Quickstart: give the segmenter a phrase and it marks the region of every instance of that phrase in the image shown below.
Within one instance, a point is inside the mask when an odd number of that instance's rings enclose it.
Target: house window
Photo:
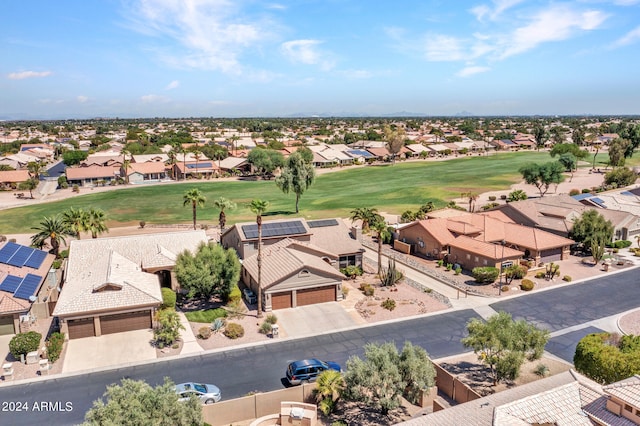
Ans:
[[[356,256],[354,255],[349,255],[347,256],[341,256],[339,259],[339,268],[344,268],[351,265],[356,265]]]
[[[483,259],[483,265],[485,265],[485,267],[488,263],[486,259]]]
[[[631,412],[633,412],[633,408],[630,405],[626,404],[625,403],[624,408],[625,410]]]
[[[466,254],[466,259],[469,260],[471,259],[471,255],[470,254]]]

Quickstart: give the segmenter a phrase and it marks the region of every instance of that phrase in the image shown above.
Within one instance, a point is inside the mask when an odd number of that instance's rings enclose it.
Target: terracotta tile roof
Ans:
[[[65,283],[54,311],[54,315],[70,315],[101,311],[120,309],[137,306],[150,306],[160,304],[162,300],[158,278],[155,274],[144,272],[142,268],[170,266],[176,263],[171,261],[184,250],[195,252],[200,244],[208,241],[204,231],[185,231],[112,238],[102,238],[71,241]],[[112,284],[120,290],[102,290],[106,284]]]
[[[354,239],[350,235],[350,231],[342,219],[336,218],[337,225],[311,228],[311,244],[315,245],[327,251],[340,255],[352,254],[364,251],[362,244]]]
[[[483,228],[478,227],[468,222],[464,221],[460,221],[453,219],[448,219],[446,222],[446,226],[448,230],[456,234],[461,235],[478,234],[483,232]]]
[[[68,180],[76,180],[92,178],[112,178],[119,175],[120,166],[104,166],[92,165],[85,167],[67,167],[65,171]]]
[[[6,314],[16,312],[22,312],[26,311],[30,309],[31,305],[28,301],[12,297],[11,295],[5,292],[0,291],[0,313]]]
[[[496,260],[522,257],[525,254],[521,251],[505,246],[504,247],[500,244],[495,244],[482,241],[462,235],[457,237],[449,243],[449,246],[461,249],[465,251],[483,256],[488,258]]]
[[[449,244],[454,238],[453,234],[447,229],[447,219],[437,219],[427,219],[418,221],[413,224],[407,226],[402,228],[402,232],[407,232],[410,228],[414,226],[418,226],[422,227],[425,231],[429,232],[438,243],[443,246]]]
[[[390,153],[386,147],[367,147],[366,150],[372,154],[377,157],[384,157],[390,155]]]
[[[161,173],[165,172],[165,166],[163,162],[146,162],[142,163],[132,163],[130,164],[127,172],[129,175],[133,173],[149,174],[154,173]]]
[[[504,224],[505,230],[504,234],[507,242],[521,247],[534,248],[537,250],[542,250],[569,246],[575,243],[573,240],[535,228],[509,223]]]
[[[626,402],[635,407],[640,407],[640,375],[634,375],[634,376],[612,384],[603,387],[605,392]]]
[[[0,183],[17,183],[26,181],[29,179],[29,175],[28,170],[12,170],[8,171],[0,171]]]
[[[309,269],[326,276],[341,280],[345,277],[336,269],[323,260],[320,256],[324,256],[336,260],[337,256],[311,244],[299,242],[287,238],[262,249],[262,266],[261,285],[263,289],[267,289],[288,277],[304,269]],[[243,266],[256,282],[258,273],[257,262],[257,254],[243,260]]]

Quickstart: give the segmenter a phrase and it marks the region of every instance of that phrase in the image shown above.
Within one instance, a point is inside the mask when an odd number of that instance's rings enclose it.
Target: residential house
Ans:
[[[29,162],[37,162],[41,160],[37,156],[25,152],[19,152],[19,153],[2,156],[0,156],[0,165],[4,164],[9,166],[16,170],[19,169],[26,168]]]
[[[509,151],[515,151],[519,149],[521,145],[519,145],[512,140],[508,139],[503,139],[501,140],[495,139],[489,142],[489,143],[494,146],[496,150]]]
[[[30,325],[39,318],[44,319],[50,317],[51,304],[57,299],[57,278],[55,270],[51,269],[55,256],[44,251],[11,242],[6,242],[0,245],[0,335],[5,335],[28,331]]]
[[[151,328],[154,311],[162,304],[161,287],[180,289],[173,273],[177,256],[185,250],[195,253],[199,245],[208,241],[205,231],[187,231],[111,238],[71,240],[65,280],[53,314],[60,319],[61,329],[68,338],[72,339],[133,330]]]
[[[25,169],[18,170],[0,171],[0,189],[5,190],[13,190],[17,189],[20,183],[25,182],[29,179],[29,172]]]
[[[247,162],[247,158],[243,158],[233,157],[230,156],[218,161],[218,166],[222,172],[231,173],[235,173],[236,171],[242,174],[246,174],[251,172],[251,164]]]
[[[173,165],[173,175],[178,180],[183,180],[189,178],[193,178],[197,179],[204,178],[208,179],[216,175],[220,175],[220,170],[213,160],[209,160],[206,157],[197,161],[190,161],[184,162],[180,161]]]
[[[121,176],[121,164],[116,164],[118,165],[106,166],[95,165],[76,167],[67,167],[65,171],[68,184],[71,185],[88,186],[105,185],[109,184],[113,181],[117,181]]]
[[[130,163],[126,171],[122,166],[121,173],[126,176],[128,183],[137,184],[141,183],[158,182],[167,178],[165,166],[163,162],[144,162],[142,163]]]
[[[95,154],[89,155],[85,160],[81,162],[81,166],[93,166],[114,167],[112,166],[120,167],[124,164],[124,156],[119,153],[109,152],[101,152]]]
[[[410,151],[412,156],[425,156],[429,155],[432,151],[425,146],[421,144],[417,143],[419,144],[411,144],[406,146],[406,148]]]
[[[332,146],[324,144],[315,145],[309,146],[309,149],[314,153],[314,165],[317,164],[321,167],[328,165],[348,165],[353,163],[354,158],[346,153],[333,148]]]

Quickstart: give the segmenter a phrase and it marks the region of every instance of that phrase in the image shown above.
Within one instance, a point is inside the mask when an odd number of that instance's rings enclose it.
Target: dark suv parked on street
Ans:
[[[315,381],[318,375],[327,370],[333,370],[341,372],[341,368],[339,364],[330,361],[326,362],[316,359],[306,359],[293,362],[288,365],[286,372],[286,378],[291,385],[297,385]]]

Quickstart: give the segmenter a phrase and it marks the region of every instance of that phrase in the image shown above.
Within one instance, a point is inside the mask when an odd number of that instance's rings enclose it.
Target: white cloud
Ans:
[[[543,43],[568,39],[578,31],[585,31],[597,29],[608,18],[603,12],[594,10],[582,11],[577,11],[565,5],[554,5],[535,15],[529,24],[519,27],[511,34],[506,35],[502,54],[499,56],[503,59],[532,49]]]
[[[85,103],[90,99],[86,96],[80,95],[76,97],[76,100],[80,103]]]
[[[180,86],[180,82],[177,80],[172,80],[165,88],[165,90],[172,90],[177,88]]]
[[[334,63],[331,59],[329,54],[318,49],[318,46],[323,43],[319,40],[304,39],[285,42],[281,44],[281,50],[284,56],[293,63],[300,63],[310,65],[320,65],[323,70],[329,70],[333,68]]]
[[[169,98],[163,96],[152,94],[148,94],[150,95],[144,95],[140,98],[142,102],[147,104],[150,103],[165,103],[169,101]]]
[[[468,77],[477,74],[489,71],[491,69],[490,67],[478,66],[468,66],[456,73],[456,76],[461,77]]]
[[[266,6],[267,9],[280,10],[286,10],[287,8],[285,5],[277,3],[271,3]]]
[[[170,64],[176,66],[197,69],[215,70],[231,74],[239,74],[243,71],[239,58],[246,49],[253,47],[267,39],[277,25],[267,22],[251,21],[247,14],[240,12],[237,2],[227,0],[135,0],[125,12],[133,30],[152,36],[172,39],[181,45],[173,51],[163,45],[161,57]]]
[[[34,71],[24,71],[22,72],[17,72],[11,73],[7,75],[8,78],[14,80],[18,80],[30,78],[40,78],[49,76],[53,73],[50,71],[44,71],[40,72]]]
[[[619,47],[624,46],[638,42],[640,39],[640,26],[638,26],[627,33],[622,37],[615,41],[613,47]]]
[[[484,21],[485,16],[492,21],[497,20],[504,12],[522,2],[524,0],[493,0],[493,8],[489,6],[485,5],[479,5],[469,10],[480,21]]]
[[[428,37],[424,46],[426,58],[430,61],[459,61],[469,59],[465,50],[465,41],[457,38],[444,35],[433,35],[435,36]]]

